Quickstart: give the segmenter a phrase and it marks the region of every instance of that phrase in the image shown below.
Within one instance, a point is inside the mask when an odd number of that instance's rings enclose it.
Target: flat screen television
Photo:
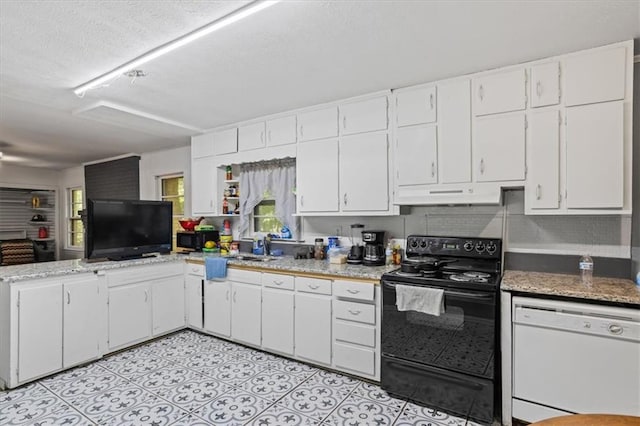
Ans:
[[[172,203],[164,201],[124,200],[87,199],[85,254],[87,259],[107,258],[111,260],[120,260],[140,257],[150,253],[170,253],[172,246]]]

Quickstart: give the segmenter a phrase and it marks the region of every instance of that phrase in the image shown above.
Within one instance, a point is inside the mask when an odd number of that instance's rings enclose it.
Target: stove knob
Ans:
[[[497,248],[494,242],[490,242],[486,245],[486,249],[487,253],[491,254],[495,253],[495,252]]]
[[[410,247],[415,248],[417,248],[418,244],[417,240],[411,240],[410,243]]]
[[[463,247],[465,251],[469,252],[473,250],[474,246],[474,245],[472,241],[468,241],[464,243]]]
[[[482,242],[478,242],[475,247],[475,248],[478,253],[482,253],[485,249],[485,244]]]
[[[420,243],[420,247],[422,248],[426,248],[427,244],[428,243],[424,240],[423,239]]]

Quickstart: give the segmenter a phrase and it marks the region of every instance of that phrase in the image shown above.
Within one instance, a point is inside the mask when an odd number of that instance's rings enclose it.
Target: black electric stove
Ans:
[[[381,385],[388,392],[455,415],[483,422],[491,423],[499,414],[500,389],[499,364],[499,302],[498,293],[501,276],[502,243],[500,239],[441,237],[412,235],[407,238],[405,257],[401,268],[383,275],[381,280],[383,297]],[[397,285],[438,289],[443,291],[444,311],[438,316],[415,311],[400,311],[396,305],[396,289]]]

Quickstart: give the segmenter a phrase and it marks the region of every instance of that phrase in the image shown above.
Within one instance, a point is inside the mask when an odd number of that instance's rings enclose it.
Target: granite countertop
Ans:
[[[232,257],[228,258],[228,265],[234,267],[258,269],[264,272],[277,272],[279,271],[318,275],[324,275],[341,278],[352,278],[376,281],[379,281],[382,275],[387,272],[398,269],[399,265],[381,266],[372,266],[341,264],[331,264],[326,260],[304,259],[296,259],[291,256],[281,256],[279,257],[271,257],[269,261],[253,261],[239,260]],[[187,259],[191,262],[203,263],[204,259],[201,253],[191,253]]]
[[[640,305],[640,288],[632,280],[616,278],[593,277],[593,284],[589,287],[582,284],[578,275],[546,273],[538,272],[506,270],[503,275],[501,286],[502,290],[509,291],[585,299],[590,300]]]
[[[0,282],[13,282],[44,278],[80,273],[87,273],[124,268],[133,266],[137,266],[169,262],[174,261],[184,261],[185,255],[170,254],[169,255],[153,256],[136,259],[120,261],[107,261],[91,263],[80,259],[48,262],[35,263],[7,266],[0,267]]]

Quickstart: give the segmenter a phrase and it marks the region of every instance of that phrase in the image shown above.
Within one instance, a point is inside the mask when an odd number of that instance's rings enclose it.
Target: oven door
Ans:
[[[382,344],[382,354],[392,357],[487,379],[493,379],[495,374],[494,367],[495,362],[494,357],[496,337],[496,292],[444,289],[445,312],[439,316],[430,315],[414,311],[397,311],[395,284],[412,285],[383,280]]]

